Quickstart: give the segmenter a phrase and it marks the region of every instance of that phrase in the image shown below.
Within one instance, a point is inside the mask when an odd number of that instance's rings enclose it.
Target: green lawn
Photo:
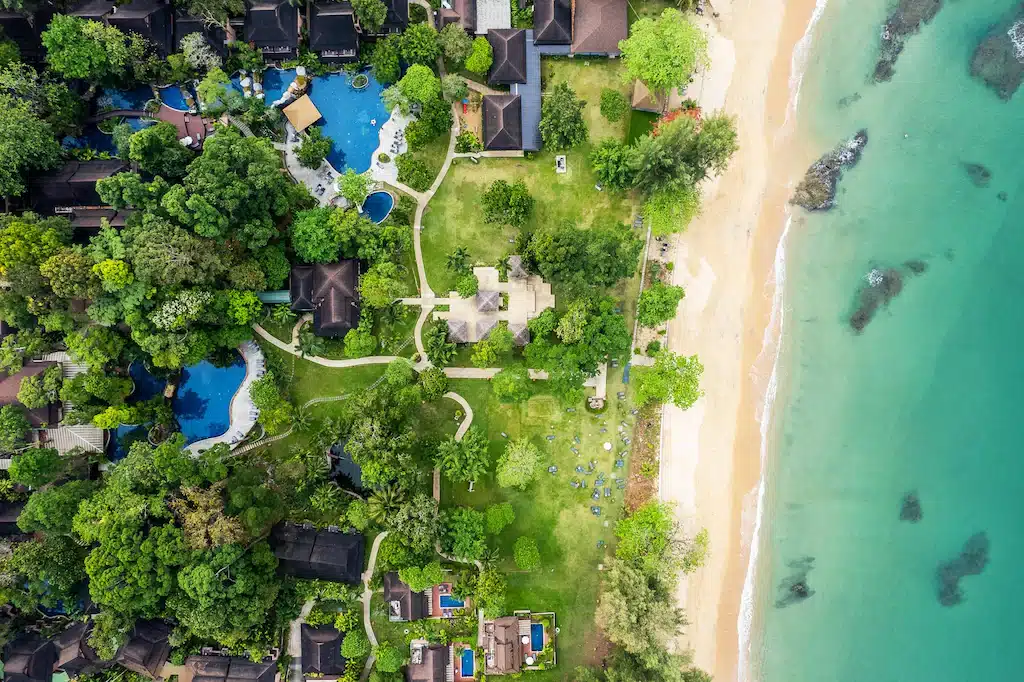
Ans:
[[[575,666],[595,662],[602,643],[595,633],[594,618],[600,575],[598,565],[609,560],[614,542],[614,524],[622,511],[624,492],[617,488],[610,475],[625,477],[625,469],[612,468],[617,455],[627,449],[619,436],[631,434],[633,419],[627,403],[618,401],[614,396],[621,388],[621,370],[614,370],[608,387],[611,399],[605,412],[595,416],[580,406],[570,413],[543,391],[543,384],[537,382],[538,394],[522,405],[504,405],[493,399],[488,381],[454,380],[450,388],[464,396],[475,410],[474,424],[486,429],[491,441],[491,453],[496,461],[509,439],[527,435],[541,450],[543,464],[537,480],[524,491],[498,488],[493,480],[477,481],[471,494],[466,485],[442,481],[443,505],[467,505],[482,509],[492,503],[508,501],[513,504],[517,520],[497,537],[509,583],[507,610],[555,611],[559,626],[558,669],[530,674],[530,680],[562,680]],[[518,571],[511,558],[513,542],[523,534],[536,539],[542,555],[542,567],[530,573]],[[591,460],[597,460],[595,473],[603,472],[613,497],[591,500],[595,475],[587,475],[588,489],[573,489],[569,484],[577,464],[585,466]],[[590,512],[591,505],[602,506],[600,519]],[[560,468],[554,476],[545,471],[552,463]],[[617,430],[622,420],[628,425],[622,435]],[[605,442],[613,443],[611,453],[602,449]],[[580,453],[579,457],[569,448],[576,447]],[[607,545],[598,549],[599,539]]]
[[[659,16],[666,8],[675,6],[675,4],[664,0],[631,0],[628,4],[628,20],[631,26],[638,18],[653,18]]]

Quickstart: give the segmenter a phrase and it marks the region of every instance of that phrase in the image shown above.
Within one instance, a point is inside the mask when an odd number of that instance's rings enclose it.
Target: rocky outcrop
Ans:
[[[897,7],[887,20],[881,31],[881,44],[879,56],[874,73],[874,81],[882,82],[890,80],[894,72],[894,67],[908,37],[917,33],[922,25],[931,21],[942,7],[942,0],[900,0]]]
[[[919,522],[923,516],[921,504],[920,500],[915,492],[911,492],[904,495],[900,513],[900,520],[915,523]]]
[[[976,187],[983,188],[988,186],[992,177],[991,171],[982,164],[976,163],[963,162],[962,165],[973,183]]]
[[[927,262],[920,260],[908,260],[899,267],[883,268],[874,268],[866,275],[858,297],[856,310],[850,316],[849,323],[852,330],[857,333],[861,333],[878,312],[902,292],[905,278],[922,274],[927,270]]]
[[[828,210],[834,206],[838,183],[844,170],[854,166],[860,159],[868,140],[867,131],[862,129],[856,133],[853,138],[841,144],[823,156],[810,167],[802,180],[795,189],[791,202],[811,211]]]
[[[944,606],[953,606],[959,604],[964,599],[960,584],[961,579],[967,576],[980,575],[987,565],[989,557],[989,541],[985,533],[981,532],[974,535],[965,543],[959,556],[950,561],[941,563],[937,570],[938,594],[940,603]]]
[[[811,597],[815,592],[808,586],[807,577],[813,567],[814,557],[804,557],[786,564],[791,572],[780,582],[778,596],[775,603],[776,608],[783,608],[803,601]]]
[[[1003,100],[1009,100],[1024,81],[1024,5],[1020,5],[1012,16],[989,32],[976,49],[971,61],[971,74],[991,87]]]

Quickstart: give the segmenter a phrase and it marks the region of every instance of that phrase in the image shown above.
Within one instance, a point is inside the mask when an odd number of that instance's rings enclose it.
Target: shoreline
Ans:
[[[688,624],[677,641],[677,649],[693,651],[693,663],[722,681],[748,678],[749,657],[741,655],[741,627],[750,627],[751,610],[760,594],[748,595],[746,608],[743,601],[763,479],[762,460],[765,441],[760,422],[777,356],[782,309],[773,314],[778,294],[775,277],[782,237],[793,219],[786,208],[792,182],[800,177],[814,156],[792,134],[792,104],[799,77],[792,69],[805,67],[807,53],[796,54],[825,0],[733,0],[732,6],[715,5],[720,15],[708,38],[712,67],[701,83],[698,100],[709,112],[721,108],[737,118],[740,149],[726,173],[705,187],[703,213],[674,241],[675,283],[684,286],[687,295],[669,329],[668,345],[676,353],[699,355],[705,367],[703,399],[687,412],[668,405],[663,418],[661,499],[676,503],[681,526],[688,537],[706,527],[712,540],[707,565],[679,581],[677,603],[686,613]]]

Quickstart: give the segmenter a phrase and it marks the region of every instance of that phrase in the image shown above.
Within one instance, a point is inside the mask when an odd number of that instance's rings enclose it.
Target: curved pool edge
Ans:
[[[398,198],[395,193],[385,187],[372,191],[367,196],[367,200],[375,194],[385,194],[389,196],[391,200],[391,205],[382,217],[378,220],[370,219],[373,223],[378,225],[384,222],[389,216],[394,209],[398,201]],[[365,206],[365,200],[361,209],[362,210]]]
[[[250,340],[239,345],[238,350],[246,364],[246,373],[231,400],[229,407],[229,424],[227,430],[222,434],[197,441],[184,446],[191,456],[196,457],[215,445],[225,443],[232,449],[238,446],[256,424],[256,419],[250,415],[254,409],[249,393],[252,383],[263,375],[265,361],[262,351],[255,342]]]

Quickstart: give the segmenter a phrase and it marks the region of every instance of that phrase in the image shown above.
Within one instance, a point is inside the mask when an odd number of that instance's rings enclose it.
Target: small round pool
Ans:
[[[391,194],[385,191],[379,191],[369,194],[362,208],[367,217],[375,223],[381,223],[390,213],[394,205],[394,199]]]
[[[170,108],[180,111],[189,111],[189,107],[178,85],[172,85],[160,89],[161,102]]]

